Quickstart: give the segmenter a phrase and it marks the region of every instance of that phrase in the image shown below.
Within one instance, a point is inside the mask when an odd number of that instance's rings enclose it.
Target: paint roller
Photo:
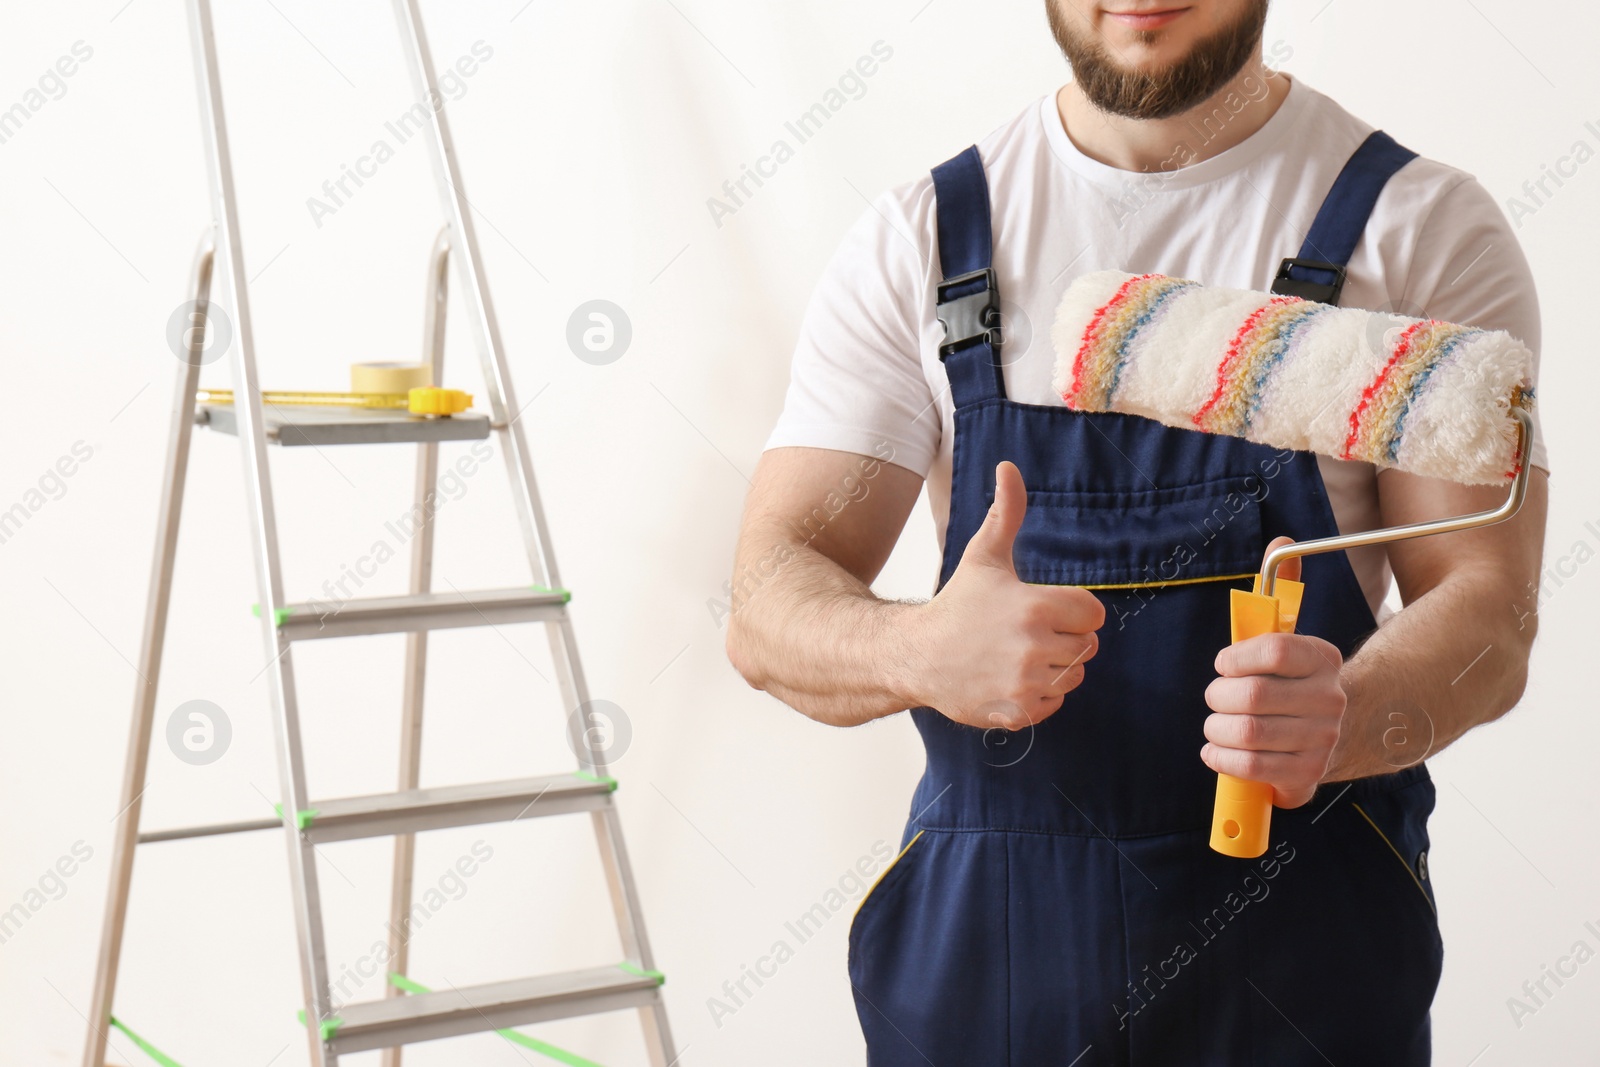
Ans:
[[[1267,552],[1252,591],[1231,590],[1232,642],[1265,633],[1293,631],[1305,587],[1276,575],[1283,562],[1303,556],[1491,525],[1514,516],[1525,498],[1532,431],[1531,353],[1506,332],[1331,306],[1292,296],[1212,287],[1169,276],[1106,271],[1083,275],[1070,286],[1059,305],[1052,336],[1057,356],[1054,389],[1072,410],[1134,414],[1177,428],[1239,437],[1275,448],[1311,452],[1466,484],[1510,485],[1503,505],[1472,514],[1288,544]],[[1267,848],[1272,806],[1272,786],[1219,773],[1210,844],[1217,852],[1244,858],[1260,856]]]

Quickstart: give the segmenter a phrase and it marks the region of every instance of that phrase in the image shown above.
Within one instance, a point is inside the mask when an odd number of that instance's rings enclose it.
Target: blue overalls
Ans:
[[[955,425],[951,505],[940,581],[947,582],[992,502],[997,461],[1016,462],[1028,489],[1027,516],[1015,543],[1015,568],[1024,582],[1090,586],[1107,609],[1098,653],[1057,714],[1016,734],[956,724],[929,707],[911,711],[928,755],[898,858],[863,901],[850,932],[850,973],[872,1067],[1324,1066],[1427,1065],[1430,1057],[1429,1013],[1443,958],[1425,855],[1434,788],[1424,766],[1321,788],[1308,806],[1274,812],[1271,848],[1257,861],[1223,857],[1207,847],[1216,776],[1198,758],[1215,653],[1229,642],[1229,589],[1247,587],[1273,535],[1306,540],[1338,532],[1315,457],[1116,414],[1019,403],[1006,398],[999,356],[988,190],[976,147],[933,170],[943,282],[938,291]],[[1284,261],[1273,289],[1336,304],[1345,269],[1384,182],[1415,155],[1377,132],[1355,152],[1328,194],[1298,257]],[[1306,596],[1297,631],[1326,638],[1348,655],[1377,625],[1346,557],[1340,552],[1305,559]]]

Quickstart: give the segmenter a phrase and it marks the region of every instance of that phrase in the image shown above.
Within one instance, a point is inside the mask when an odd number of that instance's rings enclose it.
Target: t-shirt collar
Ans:
[[[1151,184],[1157,189],[1187,189],[1242,170],[1274,146],[1296,125],[1312,94],[1310,88],[1291,78],[1287,95],[1277,110],[1262,127],[1244,141],[1210,158],[1188,166],[1175,166],[1181,157],[1179,145],[1174,145],[1174,169],[1141,172],[1116,168],[1086,155],[1068,138],[1058,111],[1055,92],[1045,96],[1040,103],[1039,115],[1048,141],[1055,156],[1072,171],[1100,185],[1123,190],[1146,176],[1160,180]],[[1197,119],[1190,128],[1189,148],[1194,149],[1203,143],[1204,133]]]

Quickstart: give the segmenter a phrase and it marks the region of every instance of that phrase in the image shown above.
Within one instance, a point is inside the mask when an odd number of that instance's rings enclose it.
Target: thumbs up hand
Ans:
[[[994,503],[979,530],[970,540],[954,573],[939,594],[925,606],[924,625],[918,636],[926,663],[923,681],[927,704],[953,720],[978,727],[1017,730],[1043,720],[1059,709],[1064,696],[1082,682],[1086,663],[1098,649],[1097,631],[1106,618],[1103,606],[1091,592],[1077,587],[1026,584],[1016,576],[1012,547],[1026,511],[1026,492],[1019,469],[1008,461],[997,465]]]

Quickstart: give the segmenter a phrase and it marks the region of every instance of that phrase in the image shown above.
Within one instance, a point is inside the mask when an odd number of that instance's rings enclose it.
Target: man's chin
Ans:
[[[1046,0],[1051,29],[1073,69],[1074,79],[1090,102],[1104,112],[1136,119],[1159,119],[1176,115],[1205,101],[1237,74],[1258,50],[1266,16],[1267,0],[1254,0],[1232,25],[1224,26],[1197,38],[1191,30],[1174,37],[1172,29],[1132,31],[1097,26],[1092,33],[1065,17],[1055,0]]]
[[[1184,57],[1179,56],[1154,56],[1147,59],[1138,59],[1132,62],[1127,62],[1121,57],[1112,64],[1118,73],[1124,76],[1163,80],[1171,77]]]
[[[1153,34],[1140,33],[1131,39],[1100,39],[1100,48],[1111,64],[1127,73],[1143,75],[1164,74],[1180,66],[1197,47],[1198,42],[1190,40],[1177,40],[1165,33]],[[1125,38],[1126,34],[1115,34],[1116,38]],[[1155,36],[1155,40],[1145,39]]]

